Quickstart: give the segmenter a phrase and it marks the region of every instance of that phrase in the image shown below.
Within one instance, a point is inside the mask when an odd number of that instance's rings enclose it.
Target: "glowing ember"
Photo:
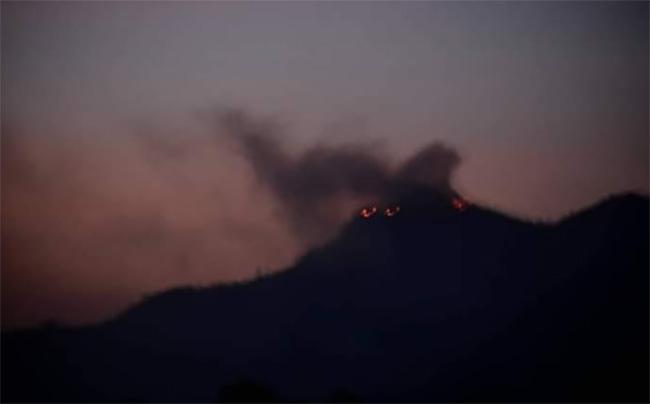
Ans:
[[[372,207],[367,207],[362,209],[360,212],[360,216],[365,219],[368,219],[377,213],[377,207],[375,206],[370,206]]]
[[[462,211],[466,210],[469,206],[469,203],[461,197],[457,196],[457,197],[452,198],[452,207],[458,211]]]
[[[385,209],[384,214],[385,216],[390,218],[391,217],[395,216],[400,210],[400,207],[396,205],[394,206],[392,206]]]

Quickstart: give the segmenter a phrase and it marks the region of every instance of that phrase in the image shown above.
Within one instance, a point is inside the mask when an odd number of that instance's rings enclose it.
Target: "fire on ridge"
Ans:
[[[450,199],[450,204],[453,209],[459,212],[463,212],[469,207],[470,203],[466,200],[460,196],[455,196]],[[373,217],[377,214],[379,209],[376,205],[370,205],[370,206],[363,207],[359,213],[360,217],[367,220]],[[401,206],[397,204],[393,204],[387,206],[383,211],[383,213],[386,218],[391,218],[397,215],[401,210]]]

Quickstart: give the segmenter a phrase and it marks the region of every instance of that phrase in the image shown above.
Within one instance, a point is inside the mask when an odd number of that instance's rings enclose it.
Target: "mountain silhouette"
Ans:
[[[528,223],[476,205],[456,210],[447,195],[428,189],[417,189],[398,200],[400,212],[389,218],[379,213],[367,219],[359,217],[347,223],[334,240],[305,254],[291,268],[247,282],[206,288],[178,288],[147,298],[109,321],[87,327],[51,327],[5,332],[2,336],[2,401],[438,401],[648,401],[648,369],[649,199],[633,194],[615,196],[553,224]]]

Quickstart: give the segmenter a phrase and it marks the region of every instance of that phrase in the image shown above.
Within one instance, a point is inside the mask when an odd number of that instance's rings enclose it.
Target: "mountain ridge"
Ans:
[[[3,334],[3,352],[12,347],[10,358],[3,357],[3,368],[12,370],[3,372],[3,397],[15,401],[55,398],[117,401],[130,397],[156,401],[202,401],[244,399],[262,385],[269,399],[329,401],[339,393],[353,401],[554,401],[591,400],[638,401],[647,399],[648,283],[648,198],[628,194],[608,199],[554,224],[530,224],[472,204],[461,212],[451,208],[440,195],[400,200],[402,210],[393,218],[354,219],[345,226],[334,240],[300,257],[290,269],[237,285],[173,289],[149,298],[108,321],[77,329],[35,330]],[[50,359],[54,381],[34,373],[42,361],[41,354]],[[232,396],[233,387],[243,380],[253,380],[250,386]],[[42,393],[28,392],[26,380],[41,387]],[[601,345],[607,342],[614,344],[605,351]],[[109,370],[122,362],[121,371]],[[169,387],[156,390],[161,382]]]

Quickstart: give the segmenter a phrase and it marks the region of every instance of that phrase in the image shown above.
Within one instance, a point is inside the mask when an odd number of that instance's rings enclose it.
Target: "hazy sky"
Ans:
[[[144,293],[179,284],[202,284],[247,277],[261,268],[275,268],[289,263],[302,248],[278,218],[273,196],[257,185],[252,170],[226,142],[214,141],[215,126],[206,117],[218,107],[241,107],[255,116],[272,118],[282,123],[282,142],[295,151],[317,144],[364,143],[395,161],[436,139],[455,148],[462,157],[453,185],[470,199],[523,217],[555,219],[615,192],[633,190],[648,193],[649,136],[648,123],[648,2],[14,2],[2,1],[2,11],[3,255],[3,324],[29,324],[52,317],[77,323],[107,316]]]

